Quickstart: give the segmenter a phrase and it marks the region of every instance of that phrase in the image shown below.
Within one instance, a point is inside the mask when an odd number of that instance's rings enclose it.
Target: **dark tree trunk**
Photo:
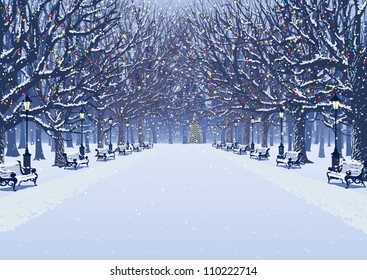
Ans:
[[[321,121],[319,124],[319,135],[320,139],[319,144],[319,158],[325,158],[325,127],[323,123]]]
[[[256,140],[258,141],[256,141],[258,145],[261,143],[261,124],[259,123],[257,124],[255,123],[254,127],[257,127],[255,128],[256,134]]]
[[[97,144],[97,133],[94,132],[93,135],[93,143],[96,144]]]
[[[29,130],[30,140],[30,145],[34,145],[35,141],[35,132],[34,123],[30,122],[29,123],[29,128],[30,132]]]
[[[270,120],[268,119],[264,119],[264,121],[262,123],[262,128],[261,132],[262,134],[261,139],[262,139],[261,143],[261,147],[268,147],[268,136],[270,125]]]
[[[55,140],[52,136],[51,141],[51,152],[55,152]]]
[[[153,144],[156,144],[157,142],[157,137],[156,128],[155,124],[152,124],[151,128],[152,138]],[[187,134],[186,136],[186,144],[187,142]]]
[[[328,128],[328,142],[327,146],[330,147],[331,147],[331,130],[332,129]]]
[[[292,121],[287,121],[287,128],[288,138],[287,136],[288,140],[288,151],[293,151],[293,132],[292,134],[293,128]]]
[[[85,153],[91,153],[90,146],[90,138],[89,133],[85,133],[84,136],[85,134]]]
[[[127,129],[129,129],[130,137],[130,143],[135,143],[134,128],[134,126],[132,125]]]
[[[188,142],[188,134],[187,127],[184,123],[182,126],[182,142],[183,144],[187,144]]]
[[[139,143],[144,143],[145,138],[144,131],[144,122],[143,118],[140,118],[139,120],[138,133]]]
[[[317,120],[316,119],[314,123],[315,129],[315,133],[314,144],[317,144],[315,145],[319,144],[320,131],[319,130],[319,121]]]
[[[244,120],[243,129],[243,144],[248,145],[250,144],[250,117],[246,115]]]
[[[120,146],[125,144],[125,138],[126,126],[124,122],[119,122],[118,125],[118,145]]]
[[[207,143],[207,120],[204,118],[201,123],[202,131],[202,143],[205,143],[203,144]]]
[[[346,144],[346,156],[351,156],[352,154],[352,141],[351,137],[352,131],[351,127],[348,124],[346,131],[347,129]]]
[[[15,128],[14,128],[7,130],[7,149],[6,156],[15,157],[21,156],[20,155],[16,146],[16,133]]]
[[[63,153],[65,153],[63,134],[64,133],[56,131],[54,134],[55,150],[55,161],[54,166],[63,167],[64,165],[64,160]]]
[[[231,124],[230,123],[226,130],[226,134],[225,141],[227,143],[233,143],[233,125]]]
[[[314,113],[308,113],[306,117],[306,151],[310,152],[311,151],[312,137],[312,130],[313,132],[312,125],[313,123],[308,119],[312,118],[313,120],[314,116]]]
[[[97,133],[97,142],[98,142],[97,146],[99,149],[103,149],[104,147],[104,124],[103,113],[100,109],[98,112]]]
[[[270,147],[274,146],[274,125],[271,125],[269,129],[269,143]]]
[[[304,163],[313,163],[307,157],[305,143],[305,123],[306,119],[305,114],[301,113],[302,112],[298,112],[293,115],[293,130],[294,146],[294,150],[298,152],[301,152],[302,154],[301,162]]]
[[[24,122],[22,122],[19,127],[20,127],[20,141],[18,147],[20,149],[25,149],[26,144],[25,141],[26,143],[25,136],[25,126]]]
[[[172,135],[172,125],[170,124],[168,124],[168,142],[169,144],[173,144]]]
[[[224,142],[225,142],[226,138],[225,140],[226,133],[226,129],[222,129],[221,132],[221,141]]]
[[[5,147],[6,143],[5,138],[5,128],[3,124],[0,124],[0,163],[4,163],[5,151]]]
[[[35,150],[35,155],[34,160],[43,160],[45,159],[42,146],[42,129],[37,123],[35,126],[36,141]]]
[[[73,148],[73,134],[71,132],[67,132],[66,135],[66,144],[67,148]],[[70,128],[70,126],[68,125],[65,126],[68,128]]]

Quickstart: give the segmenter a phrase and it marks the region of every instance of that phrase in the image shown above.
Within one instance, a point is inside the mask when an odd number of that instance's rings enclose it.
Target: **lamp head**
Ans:
[[[108,120],[109,124],[112,125],[113,121],[112,117],[110,116]]]
[[[253,116],[251,116],[250,118],[252,125],[255,121],[255,120]]]
[[[130,125],[130,123],[128,122],[126,122],[126,127],[129,127]]]
[[[29,111],[30,109],[31,103],[32,101],[28,95],[27,93],[23,102],[24,108],[25,111]]]
[[[334,96],[332,97],[330,101],[331,101],[333,106],[334,110],[337,110],[339,106],[340,102],[340,100],[338,96],[336,95],[338,94],[334,94]]]
[[[284,109],[281,107],[280,107],[279,112],[279,116],[282,120],[284,117]]]
[[[80,111],[79,115],[80,119],[84,119],[85,117],[85,111],[83,107]]]

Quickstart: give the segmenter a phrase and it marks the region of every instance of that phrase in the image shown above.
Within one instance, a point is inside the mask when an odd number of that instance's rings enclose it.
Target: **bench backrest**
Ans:
[[[350,171],[352,176],[358,176],[362,171],[363,173],[364,163],[359,161],[353,160],[351,161],[344,161],[342,162],[342,166],[341,173],[345,173],[348,171]]]
[[[11,176],[10,175],[12,172],[16,174],[17,175],[21,175],[22,173],[20,168],[20,164],[17,162],[14,162],[10,163],[0,164],[0,175],[4,176],[5,175]]]
[[[268,152],[269,148],[258,148],[256,149],[257,153],[267,154],[266,153]]]
[[[80,159],[80,155],[77,153],[73,154],[65,154],[66,159],[69,161],[73,161],[74,159],[78,160]]]
[[[299,156],[299,152],[289,151],[287,153],[286,151],[285,158],[287,159],[291,158],[291,160],[297,160]]]

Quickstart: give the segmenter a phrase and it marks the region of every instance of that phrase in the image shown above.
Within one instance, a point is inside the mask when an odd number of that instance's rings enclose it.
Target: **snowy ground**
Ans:
[[[276,147],[272,147],[270,160],[258,160],[214,149],[209,145],[176,145],[159,144],[152,149],[106,162],[96,162],[92,154],[90,167],[77,170],[67,170],[51,167],[52,155],[48,154],[48,160],[33,163],[40,175],[38,187],[27,185],[19,187],[15,193],[9,188],[0,187],[0,259],[367,259],[367,189],[352,185],[347,191],[341,183],[327,184],[326,171],[330,161],[330,149],[326,159],[319,159],[312,154],[308,157],[318,162],[291,170],[275,166]]]

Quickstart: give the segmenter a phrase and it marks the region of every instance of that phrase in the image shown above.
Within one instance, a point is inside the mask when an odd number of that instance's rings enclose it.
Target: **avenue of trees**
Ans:
[[[150,139],[155,142],[158,126],[165,127],[169,144],[173,143],[174,131],[178,130],[184,144],[189,142],[190,125],[195,115],[201,131],[201,142],[206,142],[207,136],[220,132],[222,140],[250,143],[250,116],[254,117],[261,136],[261,146],[268,146],[273,142],[275,130],[279,130],[279,111],[283,109],[286,115],[287,137],[287,148],[303,152],[303,162],[310,162],[306,155],[310,148],[312,125],[316,124],[321,157],[327,132],[334,134],[334,113],[330,100],[336,94],[340,99],[340,107],[337,113],[338,135],[346,135],[350,145],[350,155],[357,160],[367,160],[366,93],[366,16],[367,0],[272,0],[260,1],[240,0],[234,1],[218,0],[200,1],[181,9],[163,9],[140,1],[126,0],[49,0],[17,1],[1,0],[0,5],[0,82],[1,86],[0,123],[0,162],[4,162],[5,150],[14,150],[14,156],[18,155],[15,128],[23,129],[25,114],[22,104],[26,95],[33,100],[28,119],[35,125],[38,140],[43,130],[52,138],[55,154],[54,165],[62,167],[65,145],[72,146],[73,139],[89,141],[89,136],[95,135],[97,147],[103,147],[109,130],[108,119],[113,118],[112,128],[116,133],[116,144],[126,143],[126,123],[134,125],[138,130],[137,143]],[[42,159],[42,141],[36,141],[36,159]],[[87,117],[82,129],[79,115],[82,110]],[[86,139],[81,139],[81,128]],[[238,139],[238,128],[242,136]]]

